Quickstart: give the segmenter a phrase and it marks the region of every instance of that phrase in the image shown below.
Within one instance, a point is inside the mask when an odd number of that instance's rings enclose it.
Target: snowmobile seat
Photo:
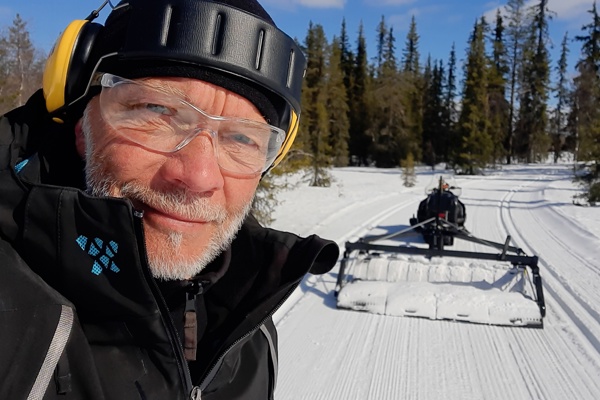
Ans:
[[[440,194],[438,190],[434,189],[419,205],[417,216],[418,223],[438,216],[443,218],[450,222],[462,227],[464,225],[466,218],[466,210],[464,204],[460,201],[456,195],[449,190],[445,190]]]

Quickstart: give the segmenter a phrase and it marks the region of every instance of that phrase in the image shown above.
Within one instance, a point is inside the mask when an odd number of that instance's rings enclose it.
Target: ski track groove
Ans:
[[[569,335],[572,340],[566,342],[563,337],[555,338],[562,342],[565,349],[572,348],[573,344],[581,341],[582,337],[588,340],[596,352],[600,349],[598,339],[590,330],[589,325],[597,325],[600,320],[598,313],[594,310],[569,286],[562,286],[572,300],[591,315],[592,320],[585,323],[578,317],[572,307],[567,304],[564,295],[559,295],[552,285],[553,281],[544,277],[544,273],[550,273],[559,283],[563,280],[552,266],[538,255],[538,263],[541,267],[546,302],[547,306],[549,300],[559,303],[565,317],[569,316],[581,333],[575,338]],[[561,384],[553,386],[550,392],[544,387],[539,385],[535,374],[529,374],[529,383],[527,387],[530,391],[531,398],[540,399],[556,398],[560,399],[573,397],[580,398],[574,394],[586,389],[586,385],[576,385],[568,370],[564,367],[553,369],[554,382],[560,380]],[[523,243],[522,248],[531,253],[531,249],[535,247],[530,240],[525,239],[516,227],[514,221],[511,203],[514,196],[523,188],[530,187],[542,178],[538,178],[527,184],[522,184],[508,192],[502,200],[501,206],[500,221],[505,230],[515,234],[515,243]],[[548,329],[542,334],[536,335],[531,333],[527,348],[522,347],[524,342],[515,337],[514,341],[519,347],[519,354],[528,351],[534,345],[538,354],[544,354],[548,361],[554,365],[565,365],[564,352],[558,353],[557,349],[549,345],[548,335],[554,336],[553,332]],[[562,253],[580,261],[583,265],[591,269],[594,269],[588,262],[573,252],[550,230],[546,228],[537,215],[529,210],[528,215],[536,221],[538,226],[562,249]],[[593,382],[597,377],[590,376],[588,371],[580,366],[580,360],[570,355],[571,360],[569,364],[583,376],[587,376]],[[529,373],[537,371],[537,365],[531,364],[527,358],[518,357],[522,364],[521,370]],[[581,393],[582,398],[593,398],[593,393]],[[588,356],[587,361],[599,368],[593,358]],[[553,308],[547,307],[548,315],[552,312]],[[590,350],[581,352],[585,357]],[[552,316],[547,315],[546,320],[552,320]],[[560,394],[555,391],[560,388]]]
[[[478,326],[467,332],[470,337],[472,332],[483,333],[486,340],[475,337],[467,341],[476,346],[479,354],[490,354],[485,366],[476,366],[473,370],[477,371],[479,377],[476,381],[481,387],[480,396],[474,398],[486,398],[485,393],[502,393],[505,399],[518,399],[523,398],[523,389],[530,390],[519,369],[515,360],[523,354],[515,354],[514,347],[507,338],[515,329],[518,333],[524,328],[495,327],[491,328],[484,326]],[[474,232],[475,236],[484,238],[503,243],[507,233],[505,228],[502,233],[502,225],[486,226],[485,232]],[[471,207],[471,215],[466,217],[474,221],[479,221],[478,214],[482,214],[482,219],[487,211],[481,207]],[[468,241],[469,251],[482,251],[482,246]],[[484,246],[485,252],[490,251],[489,247]],[[502,200],[498,200],[493,202],[500,205]],[[500,218],[499,211],[496,211],[496,218]],[[494,351],[490,351],[490,345]],[[537,397],[528,397],[532,399]]]
[[[353,228],[341,237],[334,239],[339,245],[343,247],[345,241],[349,240],[354,237],[359,237],[364,235],[390,216],[402,209],[417,202],[414,198],[410,198],[399,203],[395,201],[393,205],[389,206],[385,205],[383,210],[356,226],[356,224],[346,218],[349,213],[363,207],[372,205],[376,201],[366,201],[359,204],[346,207],[331,215],[321,222],[306,230],[305,235],[309,232],[320,234],[323,227],[326,227],[329,223],[341,220],[350,222]],[[398,192],[389,196],[381,196],[378,200],[397,200]]]
[[[346,241],[350,240],[351,238],[364,235],[381,222],[400,210],[419,202],[412,197],[408,199],[399,203],[395,200],[393,205],[387,206],[381,211],[368,219],[341,237],[333,240],[343,249]],[[296,290],[278,311],[274,318],[275,325],[277,326],[284,321],[287,316],[306,295],[309,291],[302,291],[301,293]],[[338,219],[344,219],[347,213],[358,208],[358,206],[349,206],[341,209],[307,231],[317,234],[322,234],[324,237],[329,236],[320,232],[320,227],[327,225],[324,221],[332,222]],[[303,280],[302,284],[306,284],[311,279],[323,280],[322,276],[306,276]],[[381,196],[377,198],[377,201],[386,201],[399,195],[397,193],[392,196]],[[376,201],[364,201],[359,206],[369,206]],[[339,262],[330,273],[337,273],[339,269]],[[342,257],[343,253],[339,255]]]
[[[580,329],[581,333],[590,343],[596,351],[600,354],[600,340],[598,335],[591,331],[589,325],[596,326],[595,332],[600,333],[600,314],[589,305],[581,296],[558,272],[551,262],[547,262],[545,257],[538,255],[538,264],[542,267],[540,273],[542,277],[544,288],[545,298],[551,297],[552,300],[557,302],[563,310],[564,314],[574,321],[576,326]],[[577,260],[584,266],[591,270],[596,270],[589,262],[576,254],[557,237],[551,230],[547,229],[537,216],[529,211],[529,215],[537,222],[537,226],[553,239],[555,246],[559,246],[563,251],[554,251],[555,254],[566,255]],[[518,237],[518,242],[524,244],[523,249],[532,253],[531,249],[535,247],[530,240],[525,239],[516,228],[511,215],[511,209],[510,202],[516,191],[511,190],[505,199],[508,205],[502,207],[509,214],[507,218],[501,221],[508,231],[508,224],[514,226],[512,230]],[[557,293],[559,291],[568,293],[570,302],[579,305],[586,312],[582,312],[575,309],[565,301],[565,295]],[[544,273],[549,273],[553,279],[544,276]],[[595,279],[598,280],[598,274],[595,274]],[[552,296],[546,296],[547,292]],[[546,248],[551,248],[551,246],[546,246]]]
[[[507,332],[512,338],[513,348],[512,352],[518,365],[518,371],[526,377],[524,386],[529,392],[530,399],[562,399],[572,397],[574,393],[587,389],[586,385],[582,387],[573,383],[573,377],[562,368],[554,369],[556,381],[560,381],[561,394],[557,394],[556,388],[549,389],[539,385],[538,366],[522,355],[530,353],[534,348],[537,354],[543,354],[554,365],[561,365],[565,361],[549,343],[548,338],[540,332],[531,334],[529,340],[525,341],[514,331],[509,328]],[[530,249],[534,247],[527,241],[523,237],[516,228],[511,212],[511,202],[514,196],[522,190],[539,181],[539,177],[532,182],[522,183],[508,191],[498,202],[499,206],[496,215],[505,238],[507,234],[512,233],[513,244],[531,253]],[[545,227],[544,232],[560,245],[564,253],[569,254],[583,263],[590,269],[594,269],[590,263],[578,256],[573,254],[568,247]],[[591,333],[586,324],[575,319],[576,324],[584,338],[589,339],[596,350],[597,337]],[[569,290],[571,297],[585,309],[592,312],[592,317],[598,314],[593,310],[589,310],[589,304],[585,303],[575,291]],[[570,364],[593,382],[594,377],[589,375],[588,371],[580,367],[577,359],[573,358]],[[568,341],[561,337],[557,339],[562,341],[565,349],[572,347],[573,343],[580,342],[581,338]],[[562,298],[552,291],[553,296],[546,296],[546,301]],[[538,260],[542,267],[542,279],[544,279],[544,259],[538,256]],[[496,343],[503,338],[499,335],[494,335],[490,333],[494,338],[490,343]],[[490,376],[501,375],[499,370],[488,370]],[[594,398],[590,392],[582,393],[583,398]],[[519,393],[507,394],[507,398],[517,398]],[[566,315],[572,316],[569,307],[564,307]],[[537,216],[533,214],[538,226],[543,227]],[[597,366],[592,357],[588,357],[588,361]],[[479,381],[487,381],[487,376],[481,376]],[[479,211],[478,206],[471,215],[471,217]],[[594,323],[600,322],[600,318],[593,318]],[[581,354],[585,356],[589,353],[583,350]],[[544,280],[544,289],[546,290],[548,286]],[[494,386],[493,382],[488,382],[490,387]],[[507,365],[502,362],[497,365]],[[523,242],[526,246],[519,246]],[[500,332],[494,329],[493,333]],[[523,343],[528,343],[524,348]]]
[[[313,378],[304,385],[296,383],[299,370],[293,367],[285,368],[279,381],[289,383],[283,387],[279,385],[278,398],[289,400],[390,400],[401,399],[428,400],[441,398],[458,400],[503,399],[535,400],[596,399],[600,390],[597,373],[600,369],[600,359],[588,350],[590,345],[600,352],[600,344],[589,326],[600,323],[597,314],[590,314],[577,290],[562,286],[559,274],[538,255],[541,273],[548,307],[545,329],[477,326],[447,321],[430,321],[425,319],[390,317],[335,309],[335,305],[323,309],[313,292],[330,293],[335,283],[335,269],[329,274],[304,279],[301,294],[285,312],[276,325],[290,331],[299,331],[307,319],[318,318],[318,330],[291,348],[284,348],[292,354],[282,354],[282,360],[314,359],[310,364],[325,373],[310,374]],[[532,185],[539,189],[538,177],[526,176],[492,205],[478,204],[467,217],[473,221],[489,219],[490,207],[495,207],[497,223],[476,226],[484,232],[473,232],[477,236],[492,240],[498,235],[512,234],[513,242],[531,255],[536,242],[525,240],[526,234],[517,228],[525,223],[519,217],[519,212],[527,212],[551,240],[556,251],[569,254],[569,249],[539,221],[540,216],[515,204],[515,197]],[[382,210],[361,221],[357,218],[337,241],[343,247],[345,240],[365,234],[382,222],[411,205],[419,204],[420,199],[402,200],[389,206],[390,196],[380,196],[375,200],[342,208],[312,227],[323,232],[328,224],[338,224],[352,213],[362,216],[359,212],[364,206]],[[310,346],[319,346],[316,355],[306,354],[304,350]],[[478,179],[468,179],[465,186],[482,185]],[[586,263],[581,257],[571,254],[578,263]],[[593,272],[593,265],[588,262],[585,267]],[[471,249],[482,246],[468,242]],[[572,318],[573,324],[560,322]],[[330,332],[338,332],[332,340]],[[436,377],[430,381],[423,377]],[[550,207],[554,214],[561,215]],[[577,311],[571,306],[575,302]]]
[[[397,202],[398,192],[390,196],[380,196],[371,201],[366,201],[350,205],[339,210],[311,228],[307,230],[314,233],[319,234],[323,227],[332,223],[335,225],[335,221],[341,219],[345,219],[348,214],[363,207],[369,207],[380,202],[386,203],[390,199],[394,201],[391,206],[385,206],[382,210],[349,231],[341,237],[334,239],[342,249],[347,240],[365,235],[376,226],[400,210],[411,205],[417,204],[420,200],[412,197],[399,203]],[[305,289],[300,296],[296,295],[294,299],[291,298],[286,301],[286,309],[281,312],[282,315],[274,319],[278,328],[283,325],[288,317],[306,299],[309,291]],[[340,389],[340,399],[349,399],[364,400],[363,396],[356,397],[359,390],[355,388],[353,382],[347,382],[347,379],[342,379],[344,383]],[[306,277],[303,282],[305,283],[312,279],[316,279],[317,283],[324,282],[324,275],[320,276]],[[369,396],[370,399],[384,400],[384,393],[380,393],[374,397]],[[326,395],[322,398],[320,394],[310,398],[315,400],[322,399],[332,399]],[[370,383],[369,387],[377,389],[378,386],[385,387],[388,385],[379,385],[374,386]],[[332,272],[334,272],[339,268],[338,264]],[[364,346],[356,346],[361,349]],[[371,360],[368,356],[366,360]],[[370,335],[370,331],[366,334]],[[292,399],[294,397],[286,397]],[[381,316],[375,316],[381,318]]]

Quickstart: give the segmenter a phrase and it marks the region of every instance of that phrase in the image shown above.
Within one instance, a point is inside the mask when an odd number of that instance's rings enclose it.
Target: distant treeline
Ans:
[[[549,57],[549,24],[553,15],[545,0],[526,8],[524,0],[509,0],[497,13],[493,22],[482,17],[476,21],[466,42],[467,50],[462,71],[457,71],[455,44],[449,51],[449,61],[422,59],[417,24],[414,17],[399,52],[393,29],[388,26],[384,17],[376,28],[377,46],[374,58],[368,56],[363,25],[359,27],[355,46],[351,46],[344,20],[339,34],[329,42],[321,24],[311,23],[302,45],[308,58],[308,66],[303,94],[301,126],[294,150],[315,172],[313,183],[317,185],[327,166],[370,165],[381,167],[397,167],[415,162],[430,165],[445,163],[460,173],[471,174],[495,165],[546,160],[551,153],[557,161],[563,152],[570,152],[591,168],[594,179],[598,179],[600,154],[600,21],[595,2],[589,13],[591,22],[581,27],[581,34],[571,38],[565,33],[558,62],[552,66]],[[567,66],[568,54],[573,47],[582,54],[575,66]],[[575,76],[568,76],[567,67],[575,69]],[[552,69],[557,80],[551,81]]]
[[[381,167],[396,167],[419,163],[430,165],[445,163],[460,173],[476,173],[483,168],[497,165],[545,160],[550,152],[557,160],[563,151],[575,154],[577,161],[589,165],[594,180],[600,173],[600,21],[595,2],[589,11],[590,23],[581,27],[580,34],[570,38],[566,32],[561,45],[559,60],[554,65],[550,64],[548,27],[553,14],[547,7],[548,0],[541,0],[527,8],[524,0],[510,0],[497,12],[494,22],[482,17],[475,22],[471,34],[466,40],[467,50],[462,71],[458,71],[455,45],[450,49],[447,61],[422,58],[416,21],[414,16],[400,51],[392,28],[388,26],[384,17],[375,29],[377,46],[374,57],[367,54],[364,27],[360,25],[355,46],[351,45],[344,20],[339,34],[329,40],[320,24],[310,22],[302,47],[309,61],[303,91],[301,124],[295,143],[281,170],[304,167],[311,171],[313,185],[328,184],[326,169],[331,166],[370,165]],[[26,24],[17,13],[12,25],[0,33],[0,113],[19,106],[40,86],[46,54],[36,49],[30,39]],[[567,66],[567,56],[572,47],[581,54],[575,66]],[[574,77],[567,74],[568,68],[575,69]],[[558,79],[552,81],[551,70]]]

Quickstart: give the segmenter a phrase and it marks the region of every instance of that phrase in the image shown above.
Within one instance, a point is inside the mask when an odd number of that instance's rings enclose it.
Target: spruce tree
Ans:
[[[506,137],[504,145],[506,153],[506,158],[507,164],[511,164],[514,154],[514,147],[513,143],[514,135],[514,125],[518,108],[518,102],[517,97],[519,89],[518,83],[521,66],[521,60],[524,42],[526,37],[526,32],[525,0],[508,0],[505,9],[507,25],[506,30],[506,38],[507,56],[509,68],[508,89],[509,112]]]
[[[340,67],[342,71],[343,75],[344,85],[346,89],[346,93],[351,93],[352,89],[352,81],[354,66],[355,60],[354,62],[355,57],[351,49],[347,32],[345,18],[342,21],[341,31],[339,40],[340,52]]]
[[[461,167],[462,172],[469,174],[479,173],[491,160],[492,146],[492,140],[489,134],[489,109],[487,85],[489,60],[486,55],[484,32],[486,24],[483,19],[475,23],[473,32],[471,36],[465,69],[465,76],[462,107],[459,119],[459,129],[461,140],[461,147],[457,162]]]
[[[386,43],[388,39],[388,29],[383,15],[379,24],[377,28],[377,54],[375,60],[377,74],[381,74],[382,64],[383,64],[384,54]]]
[[[444,116],[446,113],[444,109],[443,76],[443,65],[435,62],[432,68],[430,58],[428,58],[424,74],[424,78],[425,86],[423,102],[424,106],[423,117],[422,150],[423,158],[423,162],[433,168],[438,162],[442,161],[441,155],[444,150],[446,137]]]
[[[407,133],[405,127],[404,115],[402,107],[402,98],[403,82],[399,74],[396,57],[395,40],[392,28],[388,29],[385,22],[379,26],[378,31],[387,32],[381,50],[381,65],[373,79],[370,100],[373,109],[371,123],[368,132],[369,136],[374,139],[369,151],[378,167],[398,167],[402,159],[407,154],[406,139]]]
[[[357,46],[352,74],[352,86],[349,94],[350,116],[350,137],[349,148],[351,156],[355,158],[354,164],[363,165],[369,165],[369,157],[368,150],[373,140],[367,135],[367,131],[371,123],[370,119],[369,104],[368,99],[370,80],[368,71],[367,48],[362,21],[359,27],[357,42]]]
[[[406,114],[407,140],[408,152],[412,153],[416,161],[421,161],[422,157],[423,105],[422,101],[423,99],[422,95],[424,88],[423,77],[420,66],[419,41],[419,36],[417,32],[417,26],[415,17],[413,15],[406,38],[402,62],[402,75],[405,82],[405,86],[402,104]]]
[[[341,58],[341,48],[339,39],[334,37],[331,47],[327,69],[327,82],[325,90],[327,97],[327,107],[329,127],[329,144],[333,166],[343,167],[348,165],[349,161],[348,141],[349,137],[348,101],[346,90],[344,83],[344,76],[342,71],[340,62]]]
[[[599,76],[600,66],[600,18],[594,1],[592,9],[588,11],[592,17],[592,21],[581,28],[586,34],[576,36],[576,40],[582,42],[581,53],[581,58],[576,64],[577,75],[574,79],[574,88],[572,100],[571,120],[573,125],[573,130],[577,138],[576,152],[577,160],[588,164],[591,168],[590,176],[592,181],[600,178],[600,110],[598,106],[600,99],[600,80]]]
[[[405,48],[403,51],[403,71],[415,74],[419,74],[420,70],[419,40],[419,36],[417,32],[417,26],[414,14],[411,18],[411,22],[409,28],[406,38],[405,44]]]
[[[403,185],[406,187],[411,187],[415,186],[416,182],[416,177],[414,157],[410,152],[402,162],[401,167],[402,165],[402,175]]]
[[[444,147],[442,151],[442,160],[447,163],[451,162],[454,158],[453,155],[458,154],[458,150],[460,145],[456,130],[456,124],[458,120],[458,113],[456,103],[457,90],[456,77],[456,56],[455,45],[453,42],[449,57],[445,81],[445,93],[444,108],[445,112],[444,117],[444,124],[446,128],[445,134]]]
[[[555,89],[556,106],[552,117],[551,130],[553,157],[554,163],[557,163],[561,156],[561,154],[566,142],[565,138],[567,126],[567,113],[570,98],[569,93],[569,82],[567,74],[569,48],[568,47],[568,33],[565,33],[561,45],[560,57],[556,68],[558,79]]]
[[[547,111],[547,104],[550,81],[549,76],[550,67],[549,54],[547,47],[549,42],[548,23],[550,17],[547,5],[547,0],[540,0],[538,4],[532,6],[529,30],[529,36],[523,51],[523,60],[521,74],[518,121],[515,128],[515,151],[519,157],[529,163],[542,160],[546,156],[550,146],[550,139],[547,133],[548,120]]]
[[[496,163],[502,157],[506,155],[504,145],[506,136],[508,129],[509,105],[506,99],[506,79],[509,69],[507,64],[506,49],[504,41],[504,29],[503,19],[499,9],[496,15],[496,21],[492,39],[492,52],[491,63],[488,78],[488,91],[489,101],[490,123],[489,133],[492,139],[493,146],[492,155],[492,162]]]
[[[305,43],[305,47],[307,55],[307,66],[302,96],[303,112],[298,135],[304,148],[304,152],[309,155],[309,161],[308,176],[311,186],[329,186],[330,178],[327,168],[331,166],[329,136],[329,117],[326,107],[327,102],[326,83],[328,52],[329,47],[323,28],[320,24],[313,25],[311,21]]]

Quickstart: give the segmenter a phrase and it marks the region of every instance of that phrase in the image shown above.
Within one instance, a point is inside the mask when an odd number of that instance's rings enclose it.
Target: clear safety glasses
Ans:
[[[175,152],[183,148],[199,135],[210,135],[219,166],[224,170],[243,175],[252,175],[266,171],[279,153],[286,133],[277,127],[251,120],[231,117],[213,116],[165,89],[153,86],[143,81],[133,81],[110,74],[103,74],[101,81],[102,90],[99,97],[101,115],[108,125],[116,132],[131,141],[151,150],[168,153]]]

